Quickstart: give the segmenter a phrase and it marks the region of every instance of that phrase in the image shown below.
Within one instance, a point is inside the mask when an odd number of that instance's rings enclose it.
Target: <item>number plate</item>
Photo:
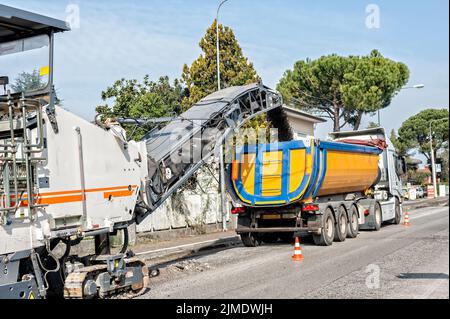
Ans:
[[[265,214],[261,216],[261,219],[281,219],[282,217],[282,215],[280,214]]]

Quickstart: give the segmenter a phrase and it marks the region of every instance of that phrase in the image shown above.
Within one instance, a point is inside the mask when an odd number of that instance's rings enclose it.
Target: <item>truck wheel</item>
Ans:
[[[245,247],[255,247],[260,246],[261,242],[260,236],[258,234],[250,233],[243,233],[239,236],[241,236],[241,239]]]
[[[320,235],[313,235],[313,239],[315,244],[321,246],[328,246],[332,245],[334,237],[335,229],[335,221],[332,212],[330,208],[327,208],[322,217],[323,222],[323,226]]]
[[[397,197],[395,197],[395,216],[393,220],[391,222],[394,224],[400,224],[401,220],[401,214],[400,205],[399,201]]]
[[[338,242],[342,242],[345,241],[347,235],[348,227],[348,221],[346,212],[345,208],[341,206],[340,208],[339,206],[338,212],[336,218],[336,229],[334,235],[334,241]]]
[[[359,230],[359,223],[358,214],[358,210],[356,206],[352,206],[349,213],[350,219],[349,218],[347,237],[350,238],[356,238],[358,234]]]
[[[262,241],[266,243],[276,243],[278,240],[278,234],[276,233],[265,233],[262,237]]]
[[[379,231],[381,229],[382,219],[382,213],[381,206],[378,201],[377,203],[376,201],[374,209],[374,218],[375,224],[374,229],[375,231]]]

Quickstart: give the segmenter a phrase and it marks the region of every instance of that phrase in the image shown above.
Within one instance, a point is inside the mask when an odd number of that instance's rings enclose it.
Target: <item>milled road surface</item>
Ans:
[[[415,298],[449,298],[449,207],[431,207],[410,212],[411,226],[395,225],[386,225],[379,232],[361,231],[356,239],[348,239],[342,243],[334,243],[329,247],[319,247],[311,243],[311,239],[305,238],[306,243],[302,243],[303,262],[293,262],[291,258],[293,251],[292,245],[280,243],[253,248],[239,246],[219,251],[213,251],[189,261],[185,261],[178,267],[171,266],[161,270],[161,276],[152,279],[150,291],[140,298],[200,298],[204,299],[217,298]]]

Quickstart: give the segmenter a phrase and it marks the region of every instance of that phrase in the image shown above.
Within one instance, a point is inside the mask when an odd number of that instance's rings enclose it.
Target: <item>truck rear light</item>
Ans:
[[[317,204],[313,204],[309,203],[311,204],[307,204],[303,206],[302,211],[308,212],[315,211],[319,211],[319,206]]]
[[[243,207],[233,207],[231,210],[231,214],[241,214],[245,212],[245,208]]]
[[[364,211],[364,216],[368,216],[369,214],[369,210],[367,209],[365,210]]]
[[[232,181],[234,181],[238,180],[238,174],[239,164],[237,160],[233,160],[232,163],[231,177]]]

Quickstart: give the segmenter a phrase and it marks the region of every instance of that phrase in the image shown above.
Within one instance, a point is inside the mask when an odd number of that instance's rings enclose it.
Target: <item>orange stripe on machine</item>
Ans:
[[[75,202],[79,202],[83,200],[83,194],[82,190],[71,190],[69,191],[64,191],[41,193],[36,196],[35,200],[35,204],[44,205],[59,204]],[[105,192],[103,194],[103,199],[109,199],[111,195],[111,197],[127,197],[132,195],[137,188],[137,185],[131,185],[127,186],[122,186],[102,188],[86,189],[83,193]],[[25,193],[22,197],[23,199],[20,206],[23,207],[28,205],[27,196]],[[12,201],[11,205],[13,206],[16,204]],[[13,194],[11,197],[12,198],[16,197]]]
[[[124,190],[120,191],[105,192],[104,191],[103,196],[105,199],[109,199],[112,197],[127,197],[132,195],[134,191],[135,190]]]

